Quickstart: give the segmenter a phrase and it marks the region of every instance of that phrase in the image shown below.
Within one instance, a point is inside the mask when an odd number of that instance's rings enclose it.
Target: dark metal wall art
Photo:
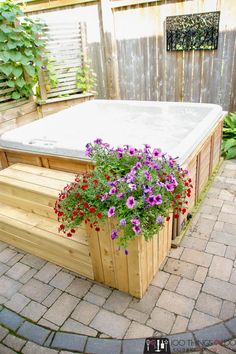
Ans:
[[[220,12],[218,10],[217,12],[213,12],[176,16],[172,16],[166,17],[166,29],[167,51],[199,50],[203,49],[210,50],[217,49],[218,44]]]

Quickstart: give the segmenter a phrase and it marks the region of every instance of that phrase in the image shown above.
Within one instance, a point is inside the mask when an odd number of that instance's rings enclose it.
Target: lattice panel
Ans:
[[[85,30],[84,25],[78,22],[65,22],[61,23],[47,23],[47,31],[48,39],[46,49],[49,54],[48,54],[53,60],[52,65],[58,82],[57,86],[50,83],[48,72],[43,72],[43,79],[40,83],[40,86],[44,85],[45,86],[44,90],[41,89],[41,93],[42,99],[48,99],[61,97],[65,97],[69,95],[80,93],[80,91],[76,86],[76,73],[79,67],[83,66],[85,51]]]

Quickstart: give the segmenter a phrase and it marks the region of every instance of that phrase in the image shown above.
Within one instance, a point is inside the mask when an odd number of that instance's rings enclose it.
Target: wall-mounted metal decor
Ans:
[[[203,49],[210,50],[217,49],[218,41],[220,12],[218,11],[216,12],[202,13],[196,14],[176,16],[172,16],[166,17],[166,31],[167,47],[167,51],[172,51],[195,50]]]

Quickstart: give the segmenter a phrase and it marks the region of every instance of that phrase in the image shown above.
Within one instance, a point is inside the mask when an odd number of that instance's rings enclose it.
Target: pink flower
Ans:
[[[107,213],[108,217],[111,217],[115,215],[115,207],[113,206],[111,206],[108,211],[108,215]]]
[[[136,203],[136,202],[133,196],[131,196],[127,199],[126,204],[126,206],[130,209],[134,208],[134,207]]]

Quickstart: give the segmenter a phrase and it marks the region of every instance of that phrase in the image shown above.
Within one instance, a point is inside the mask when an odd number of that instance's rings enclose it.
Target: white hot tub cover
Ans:
[[[127,144],[137,147],[142,147],[146,143],[154,147],[160,148],[174,157],[179,157],[179,162],[183,163],[205,136],[207,136],[222,116],[222,109],[219,105],[209,104],[162,102],[106,100],[94,100],[77,105],[5,133],[0,138],[0,146],[7,149],[53,155],[58,155],[82,159],[88,159],[85,155],[85,146],[88,142],[92,142],[98,137],[115,147]]]

